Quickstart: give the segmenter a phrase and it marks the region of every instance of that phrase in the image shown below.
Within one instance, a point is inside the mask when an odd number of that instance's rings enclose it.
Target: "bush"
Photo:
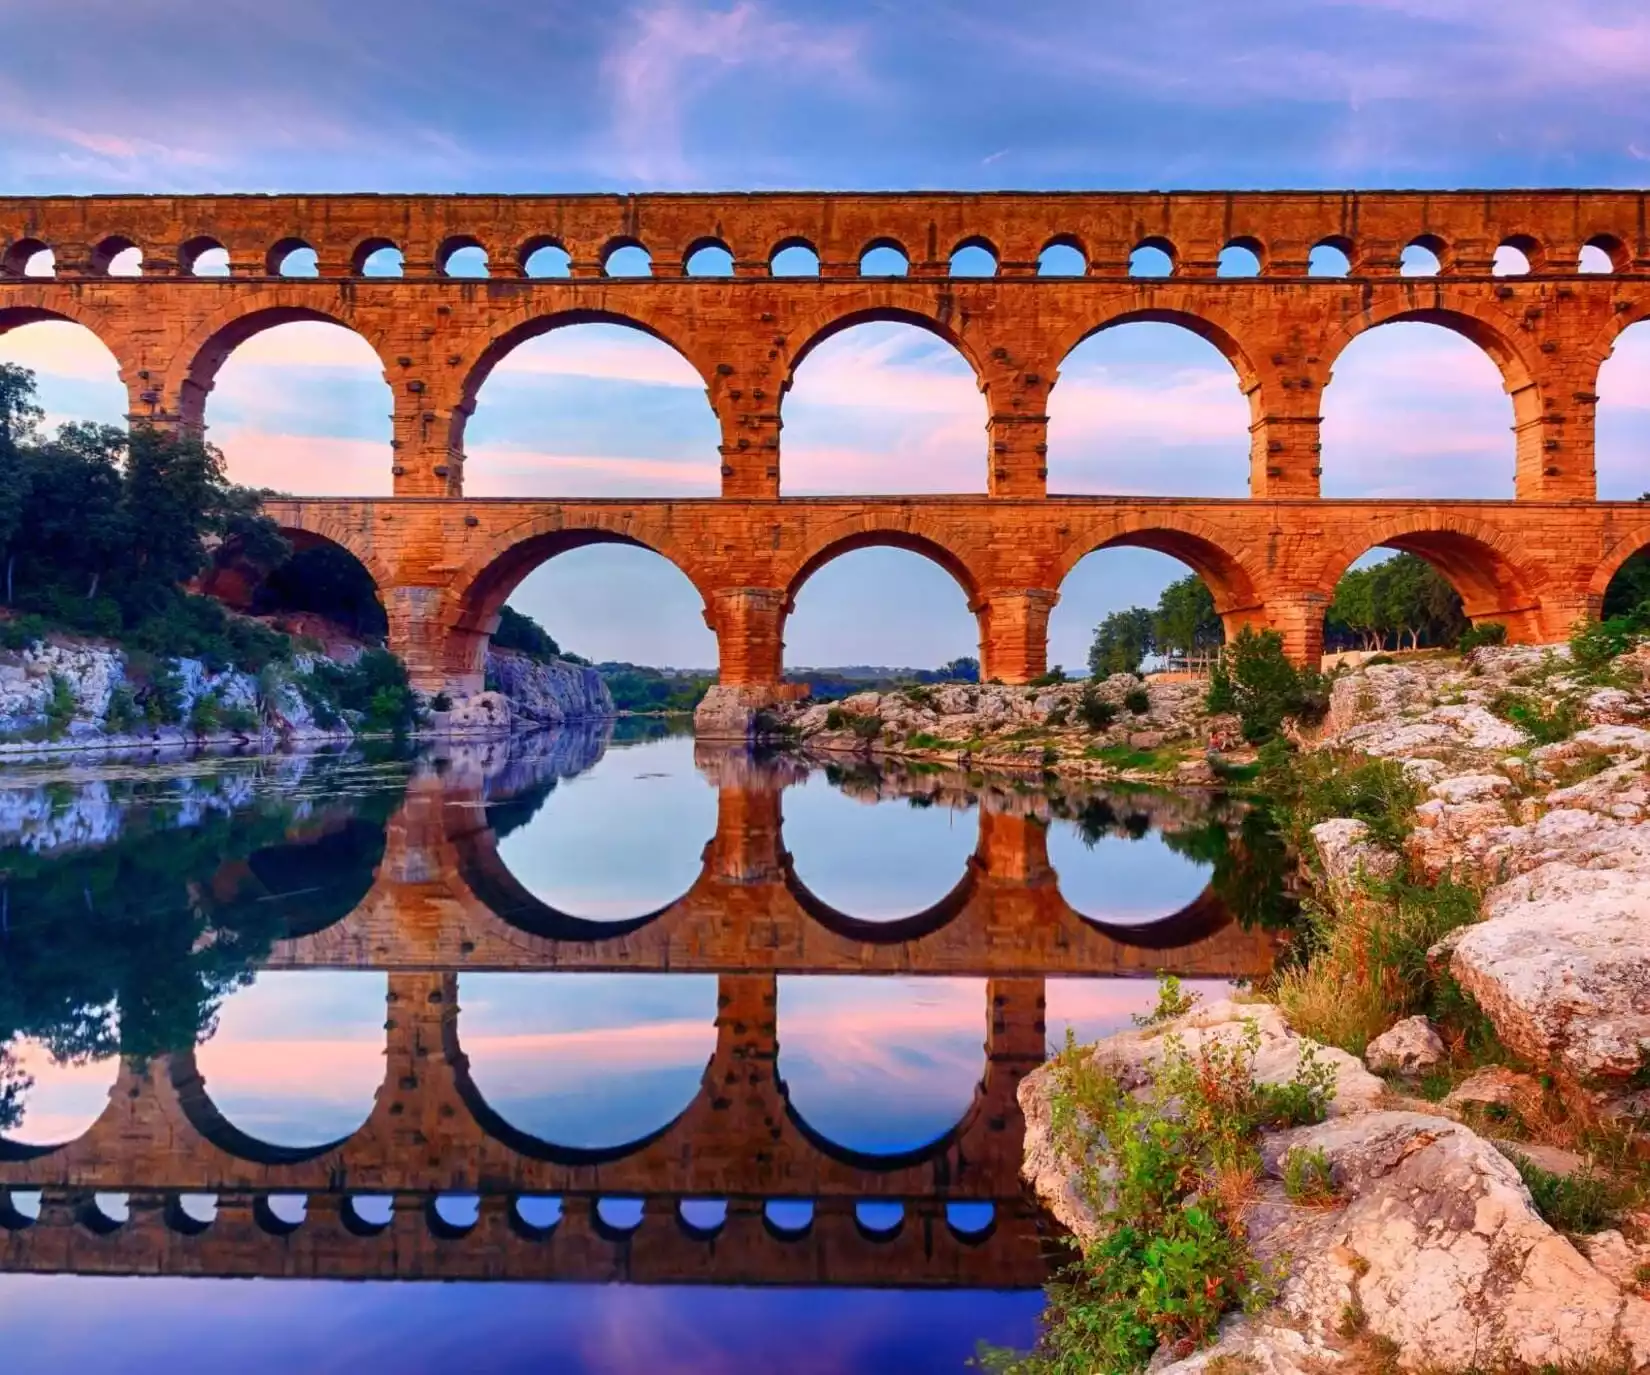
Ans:
[[[1247,625],[1228,646],[1222,663],[1212,678],[1207,701],[1210,711],[1236,711],[1246,740],[1259,745],[1277,736],[1286,718],[1319,719],[1327,708],[1327,693],[1323,676],[1314,670],[1296,667],[1284,653],[1282,637],[1275,631],[1256,632]]]
[[[439,690],[430,700],[430,709],[435,712],[444,713],[450,712],[453,708],[453,698],[444,690]]]
[[[1062,666],[1056,665],[1043,674],[1031,680],[1030,687],[1044,687],[1064,684],[1067,680],[1067,676]]]
[[[1458,638],[1456,647],[1463,654],[1481,646],[1498,646],[1506,643],[1507,627],[1500,622],[1485,622],[1469,626]]]
[[[49,628],[45,619],[39,615],[30,613],[13,617],[0,623],[0,648],[13,651],[21,651],[44,640]]]
[[[145,719],[151,725],[176,724],[182,719],[183,682],[175,667],[167,661],[142,656],[129,658],[127,667],[141,674],[145,681],[137,696]]]
[[[1337,1198],[1329,1160],[1323,1150],[1297,1147],[1289,1151],[1282,1161],[1284,1189],[1287,1197],[1293,1202],[1306,1206],[1321,1206],[1334,1203]]]
[[[1576,623],[1569,642],[1572,660],[1578,668],[1587,673],[1595,673],[1607,668],[1610,663],[1634,645],[1640,639],[1640,630],[1636,619],[1624,616],[1601,621],[1584,620]]]
[[[840,707],[832,706],[827,711],[824,723],[825,730],[836,731],[847,729],[848,716]]]
[[[105,715],[105,727],[111,732],[123,734],[132,732],[141,721],[141,714],[131,689],[122,683],[112,689]]]
[[[540,662],[561,657],[562,652],[556,641],[532,618],[507,606],[501,607],[499,625],[491,637],[491,644],[501,649],[514,650]]]
[[[250,734],[259,731],[261,721],[257,712],[244,706],[223,706],[220,713],[221,724],[224,729],[240,734]]]
[[[1065,727],[1069,724],[1070,710],[1067,705],[1062,704],[1057,706],[1050,711],[1046,720],[1047,727],[1054,729]]]
[[[1051,1132],[1057,1150],[1083,1164],[1073,1185],[1096,1219],[1097,1235],[1080,1260],[1052,1284],[1037,1346],[1027,1355],[983,1349],[980,1364],[1005,1375],[1059,1375],[1071,1371],[1142,1371],[1161,1345],[1188,1354],[1212,1339],[1223,1316],[1238,1309],[1252,1311],[1271,1299],[1273,1284],[1249,1247],[1242,1212],[1262,1167],[1256,1145],[1262,1130],[1322,1121],[1333,1092],[1334,1072],[1306,1047],[1293,1081],[1280,1085],[1257,1084],[1253,1073],[1260,1032],[1253,1023],[1238,1044],[1206,1043],[1190,1054],[1176,1036],[1167,1037],[1154,1084],[1142,1097],[1128,1092],[1068,1033],[1065,1049],[1052,1061]]]
[[[378,649],[365,652],[353,665],[343,667],[325,660],[317,662],[311,675],[299,682],[318,724],[324,729],[334,729],[344,711],[357,714],[363,732],[404,735],[417,726],[421,714],[417,697],[410,684],[404,663],[389,651]]]
[[[1091,684],[1084,687],[1077,706],[1078,717],[1091,732],[1103,731],[1114,723],[1118,715],[1117,706],[1101,697],[1097,689]]]
[[[1150,701],[1148,691],[1143,687],[1131,689],[1124,695],[1123,702],[1125,708],[1135,715],[1146,715],[1150,710]]]
[[[1369,828],[1371,839],[1385,848],[1395,849],[1414,826],[1414,809],[1421,798],[1420,786],[1409,778],[1400,762],[1349,753],[1318,751],[1297,756],[1269,746],[1263,753],[1261,781],[1297,847],[1304,851],[1310,844],[1309,830],[1324,820],[1340,817],[1362,820]]]
[[[1623,1203],[1622,1191],[1590,1166],[1568,1177],[1549,1172],[1513,1149],[1508,1154],[1529,1191],[1538,1213],[1555,1229],[1569,1234],[1587,1234],[1599,1232],[1615,1223]]]
[[[221,725],[223,720],[221,700],[215,692],[205,692],[196,698],[189,715],[188,728],[197,735],[203,735],[216,731]]]
[[[73,720],[78,710],[78,703],[71,681],[62,674],[54,672],[51,676],[49,693],[44,710],[48,735],[52,739],[59,737]]]
[[[1521,729],[1538,744],[1552,744],[1569,738],[1583,726],[1584,719],[1573,702],[1559,697],[1548,704],[1533,696],[1512,692],[1501,692],[1488,704],[1491,712]]]

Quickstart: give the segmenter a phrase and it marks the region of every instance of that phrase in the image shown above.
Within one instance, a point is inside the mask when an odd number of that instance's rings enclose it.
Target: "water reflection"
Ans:
[[[920,1321],[919,1292],[1034,1290],[1046,1276],[1046,1226],[1021,1192],[1016,1086],[1069,1024],[1085,1037],[1118,1028],[1153,1002],[1152,973],[1171,968],[1212,992],[1272,961],[1288,878],[1266,825],[1230,800],[1034,790],[941,772],[879,772],[710,749],[648,727],[628,741],[599,729],[403,757],[188,761],[161,770],[90,764],[0,777],[0,1313],[30,1272],[621,1283],[641,1306],[652,1285],[793,1286],[820,1312],[828,1289],[854,1294],[854,1322]],[[968,1327],[968,1333],[1024,1344],[1034,1301]],[[285,1301],[260,1300],[266,1325]]]

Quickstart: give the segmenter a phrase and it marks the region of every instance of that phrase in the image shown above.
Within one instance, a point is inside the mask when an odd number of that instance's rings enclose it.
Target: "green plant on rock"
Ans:
[[[1192,1011],[1200,1000],[1200,995],[1195,992],[1187,992],[1178,977],[1173,975],[1161,975],[1158,982],[1156,1003],[1148,1014],[1132,1014],[1132,1021],[1139,1027],[1152,1026],[1174,1019]]]
[[[1223,660],[1212,677],[1206,704],[1211,712],[1234,712],[1239,716],[1245,740],[1258,745],[1278,736],[1286,719],[1319,720],[1328,706],[1324,676],[1312,669],[1297,667],[1286,656],[1281,635],[1274,631],[1257,632],[1247,626],[1228,644]]]
[[[112,688],[105,714],[105,726],[108,731],[118,734],[127,734],[136,729],[142,718],[132,690],[123,683]]]
[[[1517,1151],[1509,1150],[1507,1154],[1517,1169],[1541,1217],[1557,1230],[1571,1234],[1590,1234],[1604,1230],[1617,1220],[1624,1204],[1624,1190],[1613,1181],[1590,1166],[1571,1175],[1561,1175],[1545,1169]]]
[[[1596,675],[1608,670],[1613,661],[1635,645],[1643,637],[1643,626],[1636,616],[1620,616],[1600,621],[1585,619],[1577,622],[1572,631],[1569,643],[1572,663],[1584,674]]]
[[[1291,1201],[1304,1206],[1326,1206],[1334,1203],[1338,1198],[1328,1157],[1322,1149],[1297,1147],[1288,1152],[1281,1162],[1285,1194]]]
[[[1560,697],[1548,702],[1530,694],[1506,691],[1497,694],[1488,705],[1492,713],[1520,729],[1539,745],[1556,743],[1571,737],[1585,724],[1583,716],[1573,701]]]
[[[78,712],[78,702],[71,681],[63,674],[55,672],[51,676],[48,695],[44,709],[47,730],[49,738],[55,739],[63,734]]]
[[[1456,647],[1463,654],[1480,647],[1501,645],[1505,643],[1507,634],[1507,626],[1498,622],[1485,622],[1469,626],[1458,638]]]
[[[1166,1036],[1154,1083],[1143,1096],[1126,1092],[1089,1048],[1078,1047],[1068,1031],[1066,1046],[1051,1064],[1050,1130],[1064,1158],[1080,1163],[1074,1185],[1096,1222],[1095,1235],[1080,1258],[1051,1285],[1037,1345],[1029,1354],[982,1348],[978,1363],[1003,1375],[1072,1375],[1143,1370],[1160,1346],[1188,1354],[1209,1341],[1226,1313],[1256,1309],[1272,1299],[1276,1284],[1249,1248],[1241,1208],[1261,1171],[1257,1143],[1262,1130],[1322,1121],[1333,1094],[1333,1070],[1305,1053],[1292,1081],[1278,1086],[1257,1082],[1254,1075],[1259,1029],[1251,1022],[1239,1040],[1206,1041],[1193,1052],[1173,1033]]]
[[[1123,702],[1124,707],[1134,715],[1145,715],[1149,713],[1151,706],[1149,695],[1144,686],[1131,689],[1124,695]]]
[[[1094,684],[1084,686],[1077,705],[1077,714],[1082,723],[1092,732],[1103,731],[1114,723],[1118,714],[1116,705],[1102,697]]]
[[[188,728],[197,735],[203,735],[215,731],[221,726],[223,721],[221,700],[215,692],[205,692],[198,696],[191,709],[188,720]]]

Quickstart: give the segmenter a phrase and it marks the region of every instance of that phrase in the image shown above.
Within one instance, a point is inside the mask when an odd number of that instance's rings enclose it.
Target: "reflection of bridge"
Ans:
[[[96,333],[117,359],[133,416],[161,426],[201,426],[213,381],[234,348],[273,325],[327,320],[358,332],[377,353],[393,395],[392,499],[281,501],[270,508],[295,535],[347,546],[372,571],[388,608],[391,641],[422,686],[480,687],[484,642],[511,590],[543,560],[592,541],[643,545],[671,560],[694,582],[719,645],[721,680],[758,700],[779,687],[785,618],[806,578],[840,553],[872,543],[915,549],[953,573],[977,616],[986,675],[1026,683],[1045,669],[1048,617],[1066,573],[1090,550],[1123,544],[1155,548],[1184,560],[1207,581],[1229,632],[1249,623],[1276,628],[1299,656],[1318,652],[1324,609],[1340,574],[1372,545],[1407,549],[1432,562],[1461,594],[1470,617],[1505,622],[1513,640],[1553,640],[1598,603],[1615,569],[1650,538],[1650,519],[1640,505],[1596,502],[1594,426],[1599,368],[1623,330],[1650,314],[1644,195],[1632,191],[1444,193],[833,194],[510,197],[411,196],[15,198],[0,202],[0,331],[39,319],[72,319]],[[628,325],[669,343],[698,371],[721,431],[719,500],[469,501],[463,497],[465,427],[489,372],[522,341],[591,320]],[[1048,496],[1048,410],[1065,357],[1087,336],[1137,320],[1189,328],[1224,353],[1251,408],[1249,499],[1225,501]],[[980,497],[781,500],[783,398],[812,349],[844,328],[875,319],[910,323],[948,341],[973,369],[985,402]],[[1471,340],[1492,360],[1510,397],[1512,501],[1320,500],[1322,397],[1342,351],[1363,332],[1399,320],[1444,325]],[[948,277],[950,255],[963,246],[989,249],[996,275],[977,281]],[[612,252],[644,247],[659,278],[622,281],[605,275]],[[883,244],[905,251],[910,278],[865,277],[862,255]],[[772,257],[790,245],[817,252],[819,280],[775,276]],[[1039,252],[1058,243],[1082,252],[1082,276],[1037,276]],[[553,245],[570,254],[569,279],[527,281],[529,257]],[[1129,256],[1140,246],[1162,249],[1173,266],[1165,280],[1130,279]],[[688,277],[688,259],[713,245],[732,255],[731,278]],[[454,252],[488,249],[490,282],[447,277]],[[1322,245],[1347,255],[1346,279],[1309,278],[1309,255]],[[1402,278],[1399,259],[1408,244],[1436,253],[1435,279]],[[1255,254],[1255,278],[1216,280],[1226,247]],[[403,280],[367,276],[367,259],[388,248],[403,254]],[[1503,243],[1526,255],[1528,276],[1494,277],[1493,258]],[[189,280],[203,252],[226,249],[232,276]],[[287,256],[314,249],[317,279],[281,278]],[[108,276],[115,256],[141,248],[142,279]],[[1608,257],[1608,274],[1577,273],[1583,244]],[[49,248],[59,281],[20,275]]]
[[[952,890],[936,903],[901,920],[869,922],[831,908],[801,884],[782,842],[782,791],[797,773],[700,747],[699,767],[718,784],[717,832],[706,846],[701,874],[683,896],[660,911],[627,921],[599,922],[555,910],[526,891],[500,858],[487,805],[500,801],[479,774],[451,768],[414,777],[402,810],[390,823],[385,857],[371,891],[346,918],[325,929],[277,944],[269,967],[510,970],[866,972],[992,975],[1069,973],[1083,975],[1175,973],[1223,977],[1257,976],[1271,967],[1277,939],[1267,931],[1243,931],[1208,888],[1185,909],[1143,926],[1106,926],[1081,916],[1063,898],[1047,855],[1046,826],[1037,816],[979,806],[977,849]],[[516,766],[510,779],[515,789],[528,789],[531,770]]]
[[[191,1054],[123,1065],[105,1112],[81,1138],[55,1149],[7,1147],[0,1161],[0,1269],[374,1277],[626,1279],[755,1283],[1035,1285],[1041,1281],[1037,1223],[1017,1183],[1023,1133],[1014,1090],[1045,1049],[1041,983],[1037,980],[992,980],[987,987],[985,1073],[965,1114],[939,1141],[895,1157],[869,1157],[827,1142],[794,1111],[776,1074],[778,1041],[773,976],[723,976],[719,987],[716,1046],[695,1099],[674,1121],[637,1143],[603,1152],[559,1147],[513,1128],[488,1106],[474,1085],[461,1047],[456,975],[399,973],[390,975],[385,1078],[368,1121],[345,1141],[310,1151],[273,1147],[241,1133],[216,1110]],[[641,1198],[647,1211],[634,1238],[603,1219],[597,1205],[604,1198]],[[726,1200],[726,1222],[707,1231],[681,1215],[659,1217],[688,1199]],[[540,1233],[513,1200],[550,1195],[562,1199],[562,1221]],[[992,1204],[992,1222],[976,1235],[953,1227],[945,1206],[962,1201]],[[874,1233],[854,1208],[867,1199],[904,1205],[898,1228]],[[443,1218],[438,1197],[479,1194],[481,1215],[472,1229]],[[793,1232],[763,1212],[765,1200],[811,1202],[812,1220]],[[131,1194],[132,1220],[116,1226],[95,1208],[99,1191]],[[180,1194],[215,1194],[219,1215],[205,1227],[183,1210]],[[351,1199],[393,1195],[392,1221],[376,1229]],[[309,1213],[299,1227],[281,1219],[271,1197],[306,1195]],[[22,1190],[42,1192],[41,1219],[30,1225],[11,1195]]]

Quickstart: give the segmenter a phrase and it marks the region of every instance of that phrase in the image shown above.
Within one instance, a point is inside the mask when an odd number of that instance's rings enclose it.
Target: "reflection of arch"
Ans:
[[[1111,923],[1088,916],[1066,904],[1078,920],[1121,945],[1150,950],[1173,950],[1211,937],[1232,921],[1231,912],[1211,886],[1206,886],[1188,906],[1150,922],[1125,924]]]
[[[1214,597],[1217,611],[1224,615],[1258,608],[1263,600],[1260,589],[1266,585],[1264,573],[1250,565],[1248,554],[1229,551],[1221,542],[1221,533],[1198,518],[1168,510],[1150,510],[1122,516],[1109,529],[1096,532],[1079,532],[1068,539],[1055,565],[1057,588],[1086,555],[1110,547],[1139,547],[1161,552],[1186,564],[1205,582]]]
[[[631,314],[608,309],[573,309],[546,313],[540,308],[526,307],[501,323],[466,373],[450,419],[449,445],[456,450],[462,449],[466,422],[475,409],[479,392],[494,369],[510,352],[528,341],[558,329],[589,324],[617,325],[633,329],[670,347],[699,374],[709,391],[711,380],[701,365],[671,336],[668,325],[679,323],[679,319],[657,322],[643,313]],[[553,245],[535,242],[537,248]]]
[[[976,897],[981,877],[978,859],[971,859],[964,873],[950,891],[930,906],[910,915],[890,920],[866,920],[841,911],[814,894],[796,874],[792,858],[787,854],[783,861],[783,884],[802,911],[821,926],[844,939],[867,945],[896,945],[919,939],[939,930],[958,917]]]
[[[204,404],[224,363],[235,349],[256,335],[281,325],[302,322],[326,323],[344,328],[364,339],[382,364],[385,356],[383,341],[374,330],[358,324],[347,309],[332,311],[313,307],[301,289],[274,288],[237,301],[198,326],[175,354],[162,395],[176,400],[182,422],[198,427],[204,423]],[[384,370],[385,383],[389,386],[389,369]]]
[[[1493,615],[1508,617],[1508,631],[1516,641],[1535,634],[1546,580],[1524,566],[1518,555],[1516,537],[1468,516],[1415,514],[1373,523],[1358,539],[1331,552],[1323,562],[1317,584],[1327,597],[1350,565],[1370,548],[1385,547],[1413,554],[1431,564],[1461,596],[1465,613],[1474,620]]]
[[[287,1165],[312,1160],[337,1150],[357,1134],[359,1128],[338,1139],[311,1147],[287,1147],[264,1141],[237,1127],[212,1101],[197,1065],[195,1050],[170,1056],[170,1075],[180,1109],[190,1124],[205,1140],[235,1158],[266,1165]]]

